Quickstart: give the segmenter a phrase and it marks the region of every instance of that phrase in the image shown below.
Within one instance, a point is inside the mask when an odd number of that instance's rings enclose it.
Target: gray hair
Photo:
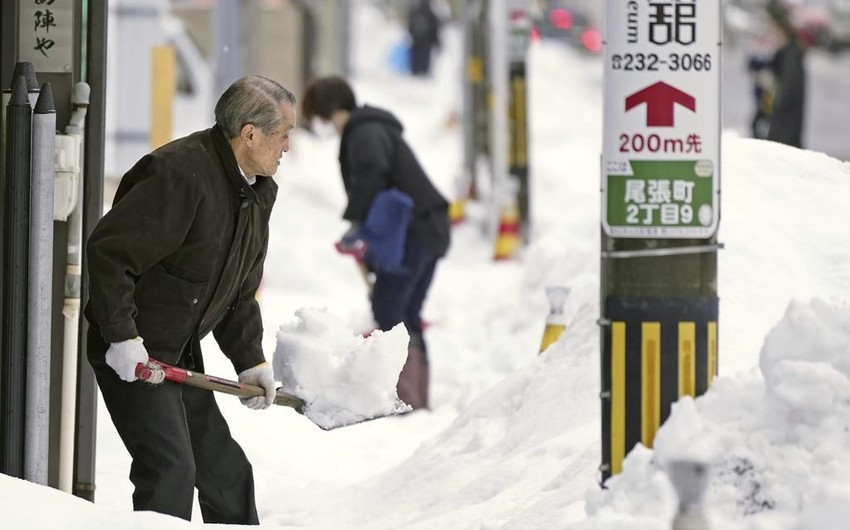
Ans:
[[[283,118],[279,111],[279,104],[285,101],[295,105],[296,99],[293,93],[276,82],[265,77],[254,75],[247,75],[233,82],[220,97],[215,107],[215,116],[216,122],[223,131],[226,138],[230,139],[239,135],[243,125],[251,123],[266,133],[271,133],[278,127]]]

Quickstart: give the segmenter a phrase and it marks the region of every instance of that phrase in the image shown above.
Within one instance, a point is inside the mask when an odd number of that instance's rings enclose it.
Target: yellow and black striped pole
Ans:
[[[531,19],[522,2],[510,2],[509,6],[510,34],[509,67],[508,125],[509,129],[508,166],[509,174],[518,181],[516,198],[519,218],[520,236],[523,243],[527,243],[530,237],[530,188],[528,116],[527,71],[527,58],[531,25]]]
[[[603,379],[603,477],[619,473],[626,454],[638,442],[651,449],[657,431],[670,412],[671,405],[685,395],[698,396],[709,388],[717,370],[717,297],[633,297],[609,296],[606,301],[606,317],[603,321]]]

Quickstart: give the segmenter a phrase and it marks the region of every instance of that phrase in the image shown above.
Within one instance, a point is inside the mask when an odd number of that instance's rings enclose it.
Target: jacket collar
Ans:
[[[228,180],[240,198],[251,200],[262,207],[268,207],[272,205],[276,197],[277,185],[271,177],[267,176],[257,175],[254,186],[249,185],[243,176],[239,168],[232,149],[223,132],[216,123],[210,130],[212,141]]]

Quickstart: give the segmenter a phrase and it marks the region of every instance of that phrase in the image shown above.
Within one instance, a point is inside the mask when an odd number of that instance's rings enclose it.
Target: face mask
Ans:
[[[337,134],[335,127],[330,121],[325,121],[316,116],[311,120],[310,129],[318,138],[325,139],[335,137]]]

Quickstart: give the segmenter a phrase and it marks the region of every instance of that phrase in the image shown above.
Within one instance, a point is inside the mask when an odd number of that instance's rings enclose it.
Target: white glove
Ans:
[[[105,355],[106,364],[112,368],[122,380],[129,382],[137,380],[136,369],[138,363],[146,364],[149,359],[148,353],[146,349],[143,345],[143,340],[140,336],[135,338],[115,343],[111,343]]]
[[[252,409],[258,410],[267,408],[273,404],[276,394],[276,383],[274,379],[272,366],[268,362],[264,362],[256,366],[245,370],[238,374],[238,381],[241,383],[254,385],[262,387],[265,391],[265,396],[260,396],[249,398],[240,398],[242,404]]]

